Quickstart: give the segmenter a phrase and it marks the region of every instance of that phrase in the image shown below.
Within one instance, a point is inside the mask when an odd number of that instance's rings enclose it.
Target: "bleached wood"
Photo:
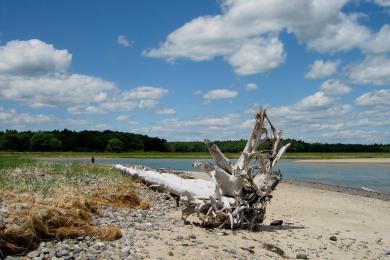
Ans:
[[[151,185],[158,187],[180,197],[184,207],[182,211],[182,218],[186,219],[189,215],[196,214],[205,225],[236,227],[247,227],[251,229],[263,222],[267,204],[271,198],[271,194],[281,180],[281,174],[274,169],[277,163],[291,144],[281,146],[281,134],[271,122],[268,117],[265,110],[261,109],[256,115],[254,127],[242,153],[236,163],[232,165],[230,161],[221,151],[217,145],[205,139],[205,142],[214,160],[215,164],[198,161],[193,162],[193,167],[198,167],[210,175],[211,181],[196,179],[184,179],[167,172],[158,172],[153,170],[136,167],[126,167],[118,164],[114,167],[128,175],[136,177]],[[258,147],[263,142],[267,149],[258,151]],[[251,163],[256,158],[255,164]]]

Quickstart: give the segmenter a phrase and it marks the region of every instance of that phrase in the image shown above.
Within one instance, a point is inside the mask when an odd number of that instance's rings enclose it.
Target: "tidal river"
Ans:
[[[390,165],[358,164],[348,164],[316,163],[302,163],[291,160],[280,160],[278,167],[284,174],[284,178],[289,179],[315,182],[332,185],[336,185],[386,193],[390,193]],[[190,171],[199,171],[191,166],[193,161],[198,159],[141,159],[113,158],[109,159],[97,158],[95,162],[106,164],[142,164],[156,169],[161,168],[167,168],[175,170]],[[71,161],[79,161],[88,162],[91,160],[85,159],[71,159]],[[54,159],[54,161],[66,161],[59,159]],[[199,159],[206,161],[208,159]]]

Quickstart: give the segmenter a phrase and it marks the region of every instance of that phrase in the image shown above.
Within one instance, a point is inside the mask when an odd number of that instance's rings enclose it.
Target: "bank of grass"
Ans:
[[[113,240],[121,237],[121,232],[119,228],[111,225],[103,226],[93,226],[93,218],[98,216],[100,206],[108,206],[118,208],[130,208],[135,207],[146,209],[150,207],[149,202],[140,198],[131,179],[114,170],[109,166],[78,163],[57,163],[20,157],[14,155],[0,155],[0,209],[6,204],[6,210],[2,209],[0,213],[0,260],[7,255],[20,254],[25,254],[30,250],[36,248],[41,240],[71,238],[83,236],[89,236],[102,240]],[[6,212],[7,222],[4,222],[3,212]]]
[[[127,158],[150,159],[195,159],[193,158],[202,159],[211,159],[210,153],[181,153],[159,152],[134,152],[114,153],[110,153],[72,152],[0,152],[0,157],[12,157],[35,158],[91,158],[92,155],[96,158]],[[287,153],[282,157],[285,159],[337,159],[360,158],[390,158],[390,153],[365,153],[355,152],[353,153]],[[226,153],[226,157],[234,159],[239,157],[240,153]]]
[[[46,197],[54,193],[57,188],[68,186],[74,188],[79,188],[83,183],[79,178],[107,178],[114,181],[120,182],[124,181],[124,177],[119,172],[115,171],[108,166],[100,165],[95,165],[79,163],[63,163],[49,162],[22,157],[13,155],[14,156],[0,156],[0,191],[5,190],[15,192],[27,192],[38,193]]]

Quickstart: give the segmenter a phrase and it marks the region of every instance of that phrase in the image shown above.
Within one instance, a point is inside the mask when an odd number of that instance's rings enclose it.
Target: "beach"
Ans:
[[[124,231],[124,238],[111,243],[120,244],[127,239],[133,242],[136,254],[142,258],[161,259],[267,259],[271,258],[280,259],[284,258],[333,259],[381,259],[387,257],[386,254],[390,254],[390,223],[387,219],[390,215],[390,202],[384,200],[323,189],[314,188],[296,183],[282,183],[274,193],[274,197],[267,209],[267,218],[264,224],[257,231],[221,229],[208,229],[197,226],[197,217],[191,217],[189,224],[181,221],[181,210],[173,205],[171,200],[163,202],[164,195],[141,187],[142,194],[156,202],[146,216],[146,222],[136,224]],[[270,227],[269,223],[274,220],[283,220],[283,225]],[[275,248],[281,249],[278,254]],[[284,256],[280,256],[280,252],[284,252]]]

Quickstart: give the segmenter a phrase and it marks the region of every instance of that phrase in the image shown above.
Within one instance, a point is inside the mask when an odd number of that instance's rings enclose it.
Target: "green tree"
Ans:
[[[124,151],[125,147],[125,145],[120,139],[116,138],[111,138],[108,142],[107,146],[106,147],[106,151],[113,152],[119,152]]]
[[[36,132],[31,138],[31,149],[34,151],[51,151],[60,150],[61,148],[61,141],[57,138],[52,135],[52,134],[44,132]]]

